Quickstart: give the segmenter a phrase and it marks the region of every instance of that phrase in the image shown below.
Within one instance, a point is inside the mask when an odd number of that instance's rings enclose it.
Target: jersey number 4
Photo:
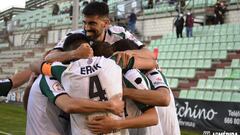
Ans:
[[[90,77],[89,90],[89,97],[90,99],[94,98],[99,97],[99,101],[107,101],[106,92],[107,91],[103,90],[99,79],[98,76],[92,76],[94,77]],[[95,85],[96,87],[93,86]]]

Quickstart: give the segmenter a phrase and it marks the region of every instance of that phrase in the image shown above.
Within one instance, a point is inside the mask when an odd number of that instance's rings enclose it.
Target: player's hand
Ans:
[[[105,134],[113,132],[115,130],[116,130],[115,126],[117,125],[117,121],[108,116],[98,116],[94,117],[91,121],[87,121],[87,125],[90,131],[95,134]]]
[[[120,117],[123,116],[124,108],[124,101],[122,99],[122,95],[120,94],[118,94],[114,96],[110,99],[108,100],[110,101],[108,101],[110,105],[110,110],[108,111],[110,111],[114,114],[120,116]]]
[[[122,68],[126,68],[129,62],[129,60],[133,57],[133,53],[132,55],[131,51],[117,51],[119,52],[115,52],[114,55],[117,56],[116,63],[122,67]]]
[[[93,55],[93,51],[89,44],[87,43],[83,43],[82,45],[75,50],[73,50],[73,55],[74,59],[87,58],[94,56]]]

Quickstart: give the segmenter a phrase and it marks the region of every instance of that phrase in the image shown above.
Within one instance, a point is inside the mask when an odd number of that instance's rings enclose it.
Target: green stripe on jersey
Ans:
[[[40,89],[43,95],[44,95],[53,103],[55,103],[55,97],[48,84],[44,75],[43,75],[40,81],[39,86],[40,84]]]
[[[169,88],[169,85],[165,76],[161,71],[157,70],[162,76],[164,81]]]
[[[66,66],[55,65],[57,66],[52,66],[51,73],[52,71],[52,76],[56,78],[59,82],[61,82],[61,78],[63,73],[67,68]]]

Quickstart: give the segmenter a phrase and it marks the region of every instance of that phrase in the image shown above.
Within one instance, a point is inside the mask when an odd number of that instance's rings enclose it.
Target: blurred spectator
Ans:
[[[216,1],[218,2],[215,4],[214,10],[216,18],[216,24],[220,24],[218,23],[223,24],[224,22],[224,17],[226,10],[227,12],[227,7],[224,2],[220,1]]]
[[[172,5],[176,3],[176,0],[168,0],[168,2],[171,6]]]
[[[7,27],[7,25],[9,18],[6,16],[3,17],[4,22],[4,26]]]
[[[182,37],[183,37],[182,34],[184,24],[184,20],[183,15],[181,12],[177,17],[174,23],[174,24],[176,28],[176,32],[177,38]]]
[[[185,0],[180,0],[180,4],[181,8],[184,8],[186,4]]]
[[[148,9],[153,8],[153,0],[148,0]]]
[[[52,15],[55,16],[53,15],[58,15],[60,10],[59,7],[59,6],[56,2],[53,6]]]
[[[185,25],[186,27],[186,36],[188,37],[192,37],[192,31],[194,20],[193,16],[190,11],[187,13]]]
[[[183,12],[185,5],[185,0],[178,0],[178,3],[176,5],[176,11],[179,13]]]
[[[71,21],[73,17],[73,5],[71,5],[69,9],[69,15]]]
[[[210,7],[206,8],[206,22],[205,20],[206,24],[207,25],[211,25],[215,24],[215,16],[214,7]]]
[[[135,33],[135,28],[137,17],[135,13],[134,14],[134,10],[133,9],[129,17],[128,18],[128,27],[130,31],[130,32]]]

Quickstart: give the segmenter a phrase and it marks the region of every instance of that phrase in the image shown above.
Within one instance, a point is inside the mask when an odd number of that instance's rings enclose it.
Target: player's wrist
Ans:
[[[113,130],[119,130],[123,129],[122,122],[122,120],[117,120],[113,121],[115,122],[113,125]]]
[[[78,55],[76,50],[72,50],[71,52],[70,50],[70,59],[69,60],[77,59],[77,57]]]

